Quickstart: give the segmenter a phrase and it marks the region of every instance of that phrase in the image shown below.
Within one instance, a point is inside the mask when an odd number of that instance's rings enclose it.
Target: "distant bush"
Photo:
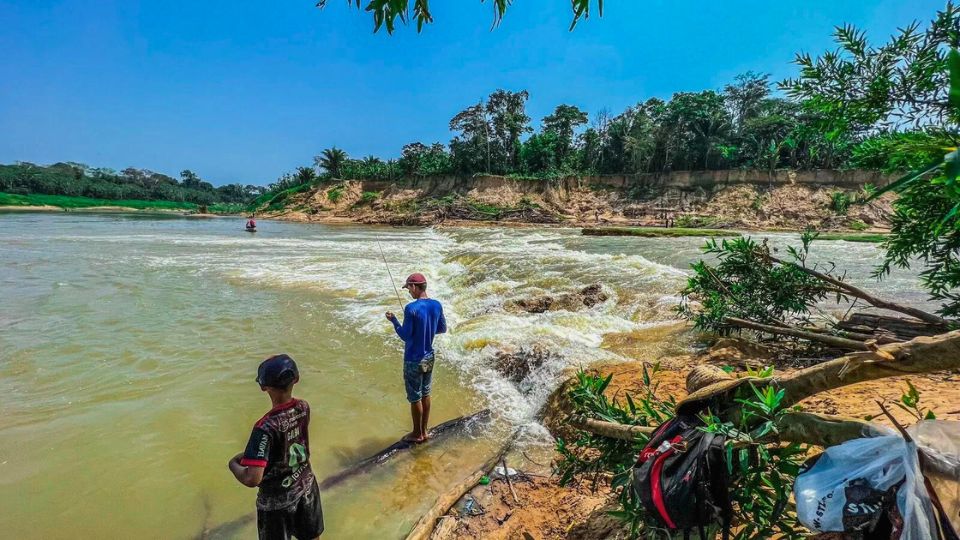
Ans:
[[[363,192],[361,198],[356,205],[366,205],[371,203],[379,198],[382,192]]]
[[[235,184],[218,187],[204,181],[190,170],[181,171],[181,180],[145,169],[127,168],[120,172],[104,168],[93,168],[77,163],[57,163],[48,167],[23,162],[12,165],[0,165],[0,192],[23,194],[57,195],[71,197],[83,197],[106,200],[168,201],[209,205],[217,202],[246,204],[252,201],[264,189],[256,186]]]
[[[720,221],[719,218],[712,216],[704,216],[682,215],[675,219],[675,226],[682,228],[709,228],[717,226]]]
[[[854,230],[858,231],[862,231],[868,229],[868,225],[863,221],[859,219],[855,219],[849,223],[849,227]]]
[[[327,193],[327,197],[330,202],[334,204],[341,200],[344,194],[344,187],[341,185],[330,189]]]
[[[846,214],[852,201],[851,197],[846,193],[842,191],[836,191],[831,194],[831,202],[830,207],[836,214]]]

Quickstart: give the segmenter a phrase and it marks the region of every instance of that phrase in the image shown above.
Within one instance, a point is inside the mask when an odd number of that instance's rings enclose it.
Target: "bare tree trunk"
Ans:
[[[880,436],[890,434],[890,430],[877,424],[858,419],[832,415],[826,415],[803,412],[792,412],[785,414],[778,426],[778,440],[828,447],[856,438]],[[603,421],[574,416],[569,419],[568,424],[577,429],[601,436],[626,441],[634,441],[640,436],[650,436],[656,427],[629,425]]]
[[[919,337],[907,342],[884,345],[875,352],[857,352],[798,371],[789,375],[772,379],[772,383],[786,391],[783,406],[792,405],[814,394],[856,383],[888,377],[960,369],[960,330],[930,337]]]
[[[771,261],[783,265],[791,265],[812,276],[838,287],[846,294],[866,301],[875,307],[903,313],[929,323],[948,328],[950,324],[948,320],[922,310],[905,306],[879,298],[857,287],[828,275],[798,264],[784,261],[775,257],[767,256]]]
[[[733,317],[725,317],[724,322],[731,325],[739,327],[772,334],[785,335],[822,343],[831,346],[849,350],[855,350],[866,351],[870,349],[861,341],[801,330],[794,327],[784,326],[785,327],[767,325]]]

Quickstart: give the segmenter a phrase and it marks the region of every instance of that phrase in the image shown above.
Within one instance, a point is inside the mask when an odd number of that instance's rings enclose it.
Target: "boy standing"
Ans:
[[[402,438],[406,441],[417,443],[423,442],[428,438],[427,429],[431,404],[430,397],[434,359],[433,341],[436,334],[445,333],[447,329],[442,307],[438,301],[428,298],[426,278],[420,273],[414,273],[407,278],[403,288],[407,289],[414,301],[405,306],[402,325],[392,312],[387,312],[386,317],[394,326],[396,333],[405,342],[403,375],[408,402],[410,403],[413,426],[413,430]]]
[[[298,369],[293,359],[284,353],[267,359],[259,365],[256,381],[269,396],[274,407],[255,424],[245,451],[231,459],[228,466],[238,481],[248,487],[259,487],[256,505],[259,540],[287,540],[294,537],[300,540],[314,540],[322,534],[324,528],[319,489],[309,462],[308,430],[310,411],[308,402],[292,397],[292,388],[299,380]]]

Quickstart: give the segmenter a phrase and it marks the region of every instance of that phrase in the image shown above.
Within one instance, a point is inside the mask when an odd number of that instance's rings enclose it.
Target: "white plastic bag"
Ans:
[[[827,449],[812,467],[798,476],[794,488],[799,521],[809,529],[820,532],[841,532],[866,523],[876,516],[886,497],[902,481],[902,485],[896,491],[896,504],[903,518],[903,532],[900,538],[904,540],[929,540],[934,537],[934,514],[924,486],[918,462],[916,444],[907,442],[898,435],[856,439]]]
[[[946,515],[955,530],[960,530],[960,421],[926,420],[913,425],[907,430],[925,456],[924,472],[937,494]]]

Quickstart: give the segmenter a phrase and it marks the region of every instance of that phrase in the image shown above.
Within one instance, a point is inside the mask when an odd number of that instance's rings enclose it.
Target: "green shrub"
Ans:
[[[840,191],[836,191],[831,194],[831,202],[830,206],[831,210],[838,214],[846,214],[852,201],[850,196],[846,192]]]
[[[357,204],[370,204],[379,198],[382,192],[363,192],[360,200]]]
[[[862,231],[867,229],[868,225],[863,221],[859,219],[855,219],[848,224],[850,228],[856,231]]]
[[[335,204],[343,197],[344,193],[344,188],[342,185],[330,189],[327,193],[327,198],[331,203]]]
[[[720,221],[719,218],[712,216],[702,216],[682,215],[676,218],[675,223],[676,226],[682,228],[707,228],[716,227]]]

